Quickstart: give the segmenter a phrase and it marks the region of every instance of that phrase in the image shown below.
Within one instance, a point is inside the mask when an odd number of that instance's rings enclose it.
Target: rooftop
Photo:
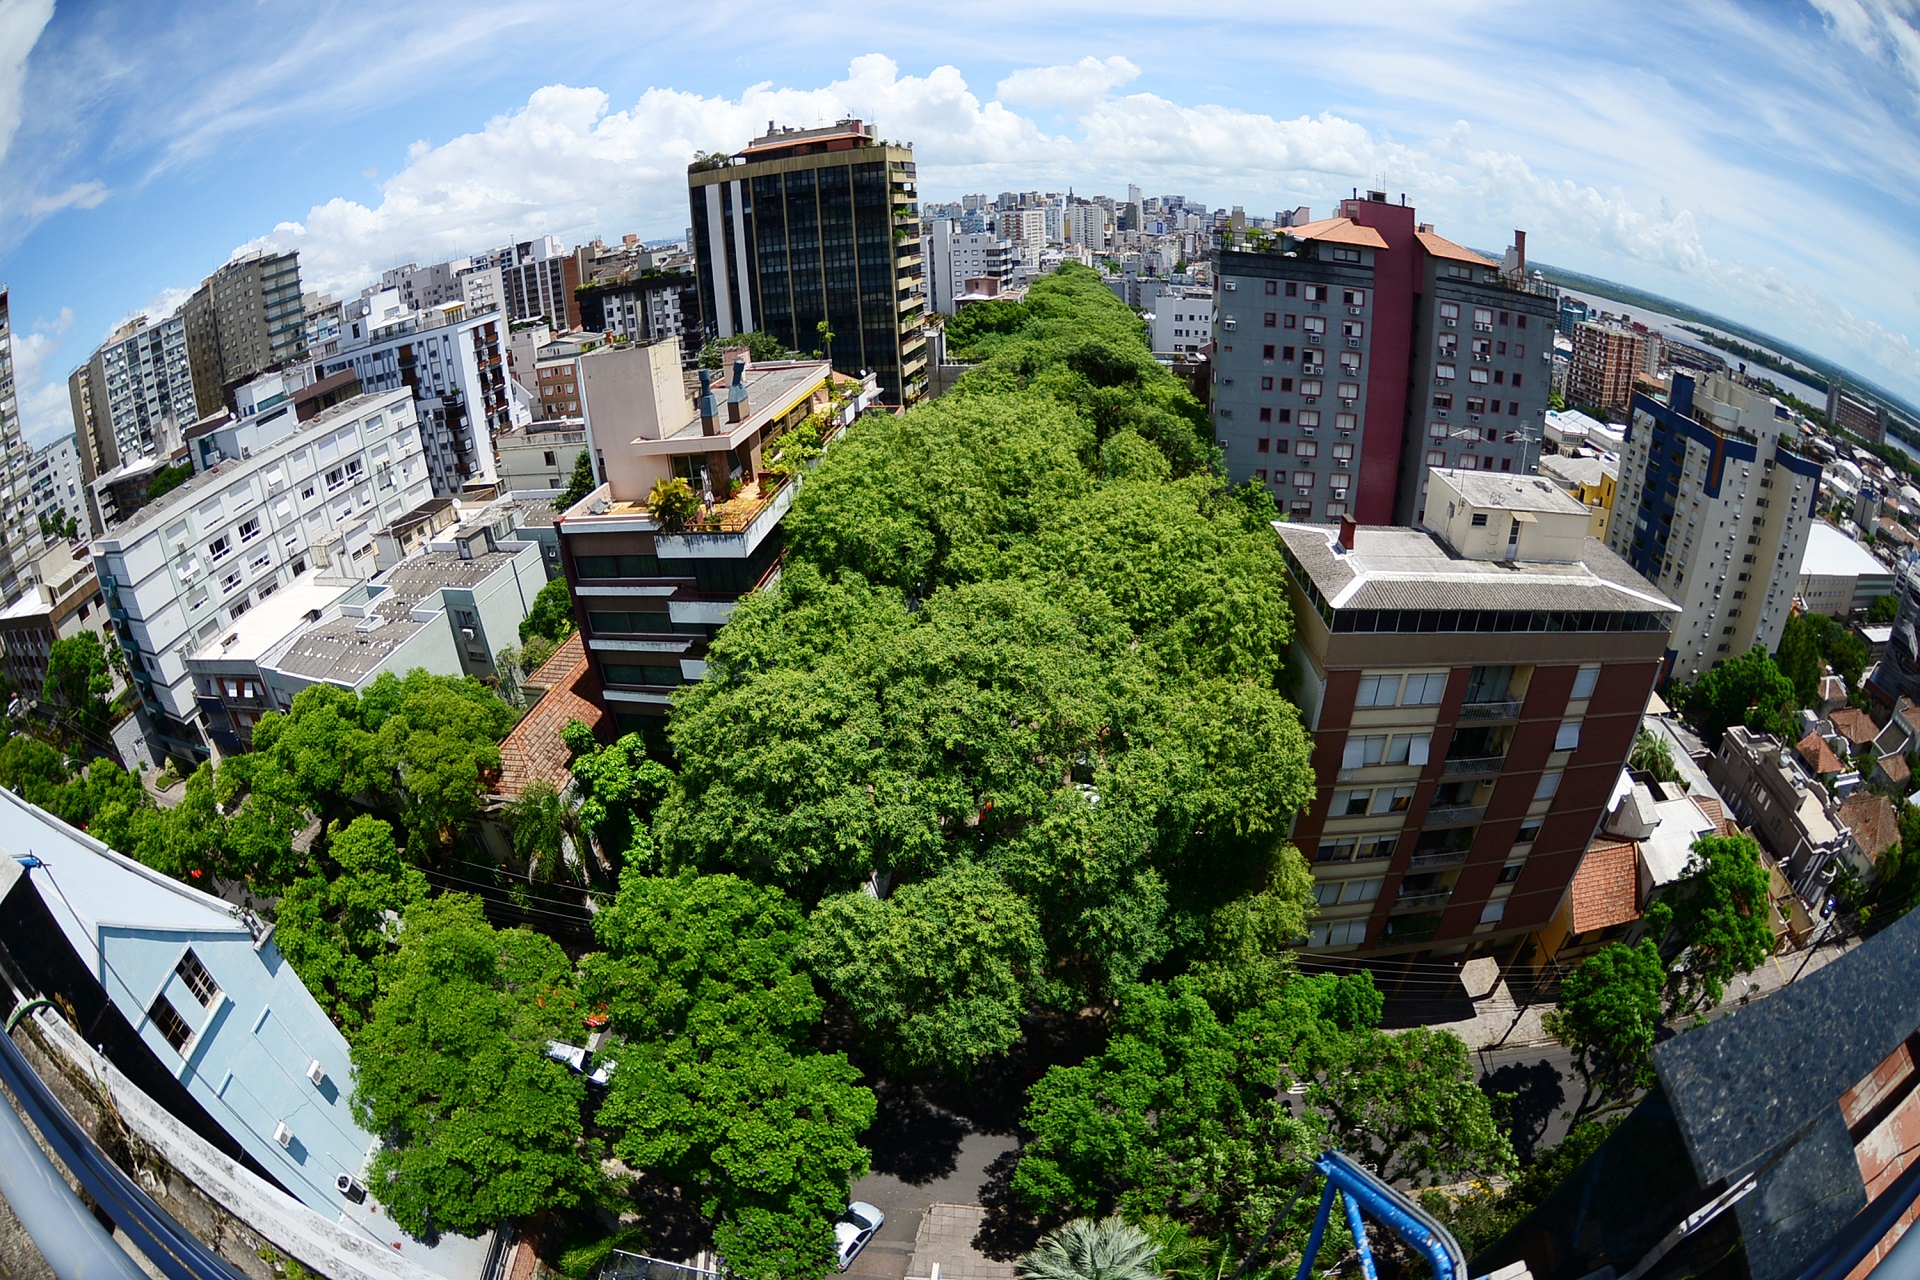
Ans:
[[[1586,516],[1586,507],[1556,486],[1537,477],[1491,472],[1448,469],[1445,473],[1453,487],[1470,506],[1513,512],[1529,512]]]
[[[1883,564],[1866,549],[1842,530],[1827,521],[1815,521],[1809,527],[1808,538],[1799,571],[1803,575],[1843,577],[1876,576],[1891,579],[1894,571]]]
[[[1384,250],[1388,248],[1387,242],[1377,230],[1361,225],[1346,217],[1333,217],[1313,221],[1278,230],[1275,235],[1296,239],[1365,247]]]
[[[310,614],[324,612],[361,583],[356,581],[322,577],[317,571],[299,576],[250,609],[213,640],[189,655],[192,660],[255,662],[308,620]]]
[[[571,753],[559,735],[569,722],[577,719],[591,729],[596,728],[606,713],[582,691],[582,684],[592,679],[581,635],[576,630],[543,665],[523,682],[526,688],[547,691],[500,744],[501,770],[493,790],[503,796],[518,797],[531,782],[546,781],[557,790],[564,789],[570,777]]]
[[[1876,863],[1883,852],[1900,843],[1898,820],[1891,801],[1883,795],[1861,791],[1853,794],[1841,803],[1839,813],[1840,821],[1851,833],[1868,859]]]
[[[1816,777],[1842,773],[1844,766],[1835,753],[1818,732],[1809,732],[1797,743],[1796,750]]]
[[[1608,475],[1616,474],[1617,463],[1612,465],[1597,457],[1560,455],[1548,455],[1540,459],[1541,473],[1556,476],[1571,484],[1577,484],[1588,487],[1598,487]]]
[[[1589,846],[1569,887],[1573,933],[1580,934],[1630,922],[1639,918],[1638,897],[1638,860],[1634,842],[1601,838]]]
[[[1485,256],[1431,232],[1416,232],[1416,238],[1427,254],[1433,257],[1461,261],[1480,266],[1496,266],[1501,265]]]
[[[1597,539],[1584,538],[1582,561],[1567,563],[1504,562],[1463,558],[1427,531],[1396,527],[1362,527],[1356,531],[1354,550],[1341,549],[1338,526],[1276,522],[1275,528],[1286,550],[1333,610],[1381,610],[1572,611],[1619,613],[1679,613],[1679,609]],[[1552,493],[1584,518],[1586,508],[1555,488]]]
[[[1845,738],[1856,748],[1871,743],[1880,731],[1866,712],[1850,707],[1843,707],[1833,711],[1827,718],[1835,731]],[[1844,696],[1844,682],[1839,692]],[[1840,677],[1827,677],[1836,680]]]

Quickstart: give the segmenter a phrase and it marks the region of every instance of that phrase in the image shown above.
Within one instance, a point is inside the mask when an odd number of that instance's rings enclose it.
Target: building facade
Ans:
[[[550,256],[534,257],[500,269],[508,314],[514,320],[545,318],[551,325],[564,329],[579,329],[582,324],[581,308],[576,292],[581,283],[577,260],[571,255],[555,253]]]
[[[30,498],[30,460],[20,426],[11,341],[9,291],[0,285],[0,497],[5,503],[0,509],[0,598],[11,598],[24,581],[23,568],[40,547],[37,523],[32,520]]]
[[[190,361],[186,319],[179,312],[155,324],[142,315],[124,325],[68,378],[83,483],[89,492],[89,519],[110,525],[128,514],[116,500],[117,478],[142,479],[159,469],[181,448],[186,432],[203,417]],[[217,394],[204,412],[216,413],[220,402]]]
[[[87,629],[101,635],[108,645],[115,643],[106,628],[107,617],[90,556],[83,551],[77,556],[63,543],[46,549],[27,569],[32,579],[18,597],[0,611],[0,670],[14,694],[28,703],[40,701],[48,670],[48,661],[53,644]],[[50,717],[54,709],[41,707],[41,714]]]
[[[587,446],[584,418],[570,417],[539,419],[497,437],[500,485],[509,492],[548,492],[563,489],[570,480],[578,455]]]
[[[33,452],[28,470],[28,483],[36,530],[44,517],[50,527],[73,520],[77,537],[84,538],[100,531],[94,527],[81,470],[76,436],[62,437]]]
[[[1708,375],[1697,384],[1689,373],[1675,372],[1667,404],[1637,394],[1633,400],[1606,545],[1684,607],[1673,634],[1671,677],[1692,682],[1715,663],[1757,646],[1776,650],[1797,588],[1821,478],[1821,467],[1795,450],[1796,431],[1787,407],[1722,375]]]
[[[934,312],[951,316],[957,309],[956,299],[967,291],[966,282],[970,279],[988,277],[1005,282],[1012,277],[1012,246],[1005,239],[991,233],[962,233],[956,221],[943,219],[933,222],[931,234],[925,237],[923,249],[930,306]]]
[[[408,388],[415,399],[418,427],[435,493],[455,495],[468,483],[492,483],[498,476],[492,436],[514,425],[505,354],[506,324],[499,312],[469,317],[459,305],[418,312],[405,309],[394,292],[384,291],[349,304],[338,355],[320,362],[325,375],[351,370],[368,393]]]
[[[823,351],[836,370],[855,378],[872,371],[890,405],[910,405],[923,394],[927,370],[924,324],[926,302],[912,149],[879,142],[875,128],[852,119],[813,130],[773,129],[733,157],[707,157],[689,168],[690,215],[702,315],[708,335],[724,338],[758,329],[772,334],[793,352]]]
[[[187,760],[204,758],[210,749],[186,657],[226,634],[247,611],[309,572],[365,578],[374,572],[375,533],[432,497],[411,395],[402,389],[358,397],[296,425],[290,410],[255,438],[256,443],[162,496],[92,545],[96,573],[141,702],[150,744]]]
[[[1185,286],[1167,288],[1155,298],[1149,324],[1150,349],[1156,354],[1199,353],[1213,341],[1214,300],[1211,288]]]
[[[879,396],[874,378],[859,382],[837,375],[826,361],[735,363],[727,380],[710,383],[697,403],[687,397],[675,343],[607,348],[581,357],[590,445],[603,483],[555,520],[562,560],[588,657],[607,709],[623,729],[659,729],[674,686],[703,677],[708,642],[740,597],[772,580],[783,548],[782,521],[794,498],[795,482],[783,483],[763,470],[764,446],[813,413],[834,413],[833,437]],[[677,475],[710,500],[696,526],[676,530],[663,526],[646,505],[655,483]]]
[[[1633,397],[1635,377],[1645,369],[1648,335],[1623,326],[1588,319],[1573,325],[1573,344],[1566,395],[1570,404],[1609,412],[1626,409]]]
[[[1678,608],[1587,534],[1585,508],[1540,478],[1436,471],[1429,480],[1434,530],[1277,522],[1297,630],[1291,658],[1297,700],[1313,737],[1317,797],[1296,819],[1292,840],[1313,863],[1320,910],[1311,927],[1309,947],[1372,956],[1463,958],[1492,953],[1509,959],[1557,913],[1631,749]]]
[[[680,271],[645,271],[634,274],[585,284],[577,291],[581,324],[586,330],[625,340],[646,342],[669,338],[681,341],[688,357],[698,352],[692,341],[699,334],[699,296],[693,274]]]
[[[229,388],[268,370],[300,360],[306,353],[306,309],[302,300],[297,252],[271,252],[255,250],[236,257],[208,277],[181,308],[195,399],[203,416],[214,414],[226,402]]]
[[[1431,465],[1529,474],[1537,463],[1547,397],[1554,299],[1525,274],[1524,254],[1513,271],[1446,240],[1415,220],[1415,210],[1372,192],[1341,203],[1339,216],[1251,234],[1240,223],[1221,234],[1216,248],[1213,422],[1233,482],[1255,479],[1269,485],[1281,509],[1294,519],[1335,520],[1353,514],[1363,523],[1418,522],[1425,507],[1421,488]]]

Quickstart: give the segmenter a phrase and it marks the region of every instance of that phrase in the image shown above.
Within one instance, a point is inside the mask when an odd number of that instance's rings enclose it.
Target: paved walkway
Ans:
[[[940,1280],[1013,1280],[1015,1273],[1014,1262],[990,1259],[975,1249],[973,1242],[986,1220],[987,1210],[979,1205],[936,1203],[929,1207],[921,1221],[908,1277],[927,1278],[937,1274]]]

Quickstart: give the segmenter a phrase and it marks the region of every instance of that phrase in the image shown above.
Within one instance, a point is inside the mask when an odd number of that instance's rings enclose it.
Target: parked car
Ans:
[[[845,1272],[853,1260],[884,1222],[884,1214],[876,1206],[855,1200],[834,1224],[834,1229],[837,1252],[837,1270]]]

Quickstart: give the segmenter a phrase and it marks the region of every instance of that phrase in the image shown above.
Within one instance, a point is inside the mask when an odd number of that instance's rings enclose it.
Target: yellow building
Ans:
[[[1588,456],[1547,455],[1541,458],[1539,472],[1589,508],[1588,536],[1604,540],[1607,534],[1617,481],[1617,461]]]

